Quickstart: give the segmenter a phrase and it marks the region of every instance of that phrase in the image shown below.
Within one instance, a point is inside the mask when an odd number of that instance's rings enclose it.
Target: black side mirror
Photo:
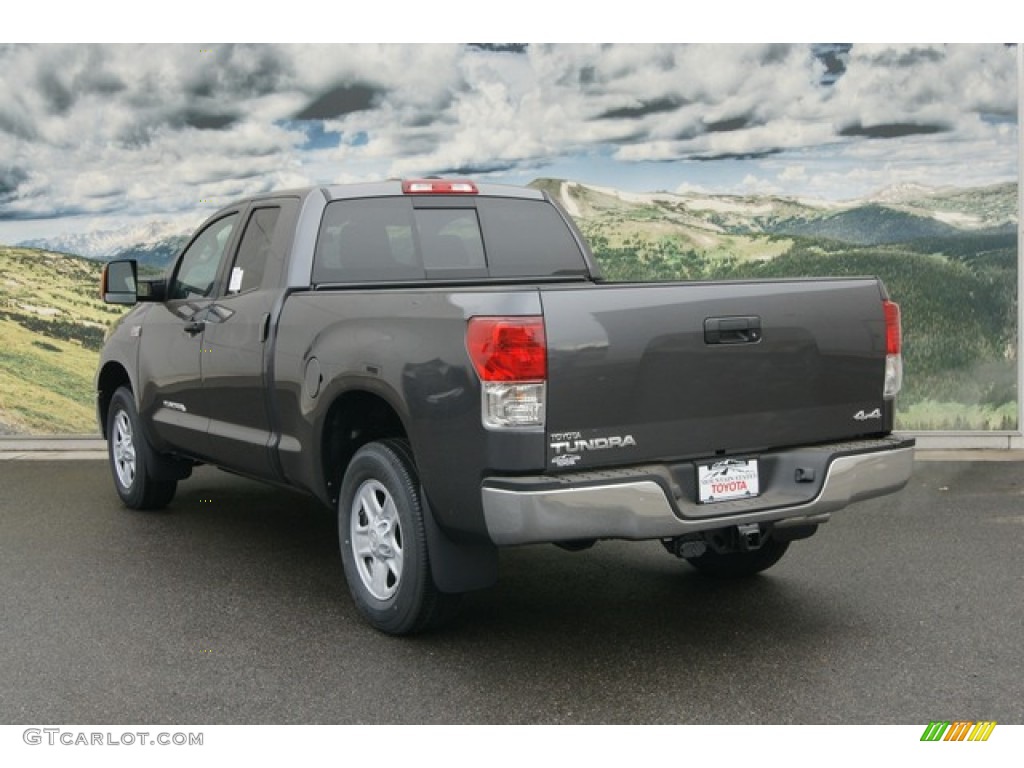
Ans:
[[[134,304],[138,301],[137,288],[137,264],[135,260],[118,260],[109,262],[104,266],[101,281],[101,295],[105,303],[129,305]]]
[[[163,302],[166,298],[166,280],[163,278],[144,278],[139,280],[138,287],[138,302]]]

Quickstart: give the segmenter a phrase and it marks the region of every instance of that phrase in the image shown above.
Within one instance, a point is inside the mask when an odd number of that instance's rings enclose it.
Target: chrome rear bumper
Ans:
[[[518,479],[515,488],[496,480],[483,482],[482,499],[487,530],[494,545],[503,546],[582,539],[613,538],[635,540],[668,538],[705,530],[752,523],[787,525],[824,522],[829,514],[853,503],[898,491],[909,482],[914,462],[913,441],[888,438],[881,442],[878,449],[836,456],[828,461],[826,474],[819,493],[812,500],[793,504],[778,503],[785,493],[714,505],[701,505],[682,494],[676,495],[655,479],[610,480],[583,472],[578,479],[562,477],[558,487],[552,487],[550,478],[535,477],[537,488],[530,488],[530,479]]]

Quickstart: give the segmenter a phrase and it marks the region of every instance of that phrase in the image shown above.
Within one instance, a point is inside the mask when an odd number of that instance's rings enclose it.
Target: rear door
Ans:
[[[558,469],[752,453],[776,447],[812,444],[883,433],[891,429],[891,404],[882,398],[886,350],[885,325],[880,284],[874,279],[729,283],[610,285],[581,288],[546,288],[542,293],[549,359],[547,418],[549,468]]]
[[[298,210],[296,197],[259,201],[247,212],[238,247],[226,269],[205,318],[200,366],[208,435],[207,444],[211,459],[237,470],[262,476],[273,476],[270,444],[272,436],[272,415],[268,398],[267,350],[275,303],[282,294],[282,273]]]

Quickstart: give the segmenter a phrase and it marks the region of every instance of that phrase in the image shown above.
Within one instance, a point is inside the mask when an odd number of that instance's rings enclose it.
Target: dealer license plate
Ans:
[[[698,490],[700,503],[712,503],[758,496],[760,491],[759,482],[758,463],[756,459],[744,460],[724,459],[713,463],[698,465]]]

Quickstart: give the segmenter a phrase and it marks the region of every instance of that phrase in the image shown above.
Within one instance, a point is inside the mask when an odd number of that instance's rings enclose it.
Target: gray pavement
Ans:
[[[457,622],[443,631],[411,639],[386,638],[361,624],[345,590],[331,518],[305,498],[201,467],[165,513],[136,513],[120,507],[103,460],[0,461],[0,723],[907,723],[962,719],[1024,723],[1024,666],[1020,662],[1024,623],[1024,462],[923,461],[903,494],[851,507],[809,540],[796,543],[776,568],[753,580],[731,583],[708,582],[653,543],[608,542],[574,555],[549,546],[503,551],[499,586],[467,597]]]

